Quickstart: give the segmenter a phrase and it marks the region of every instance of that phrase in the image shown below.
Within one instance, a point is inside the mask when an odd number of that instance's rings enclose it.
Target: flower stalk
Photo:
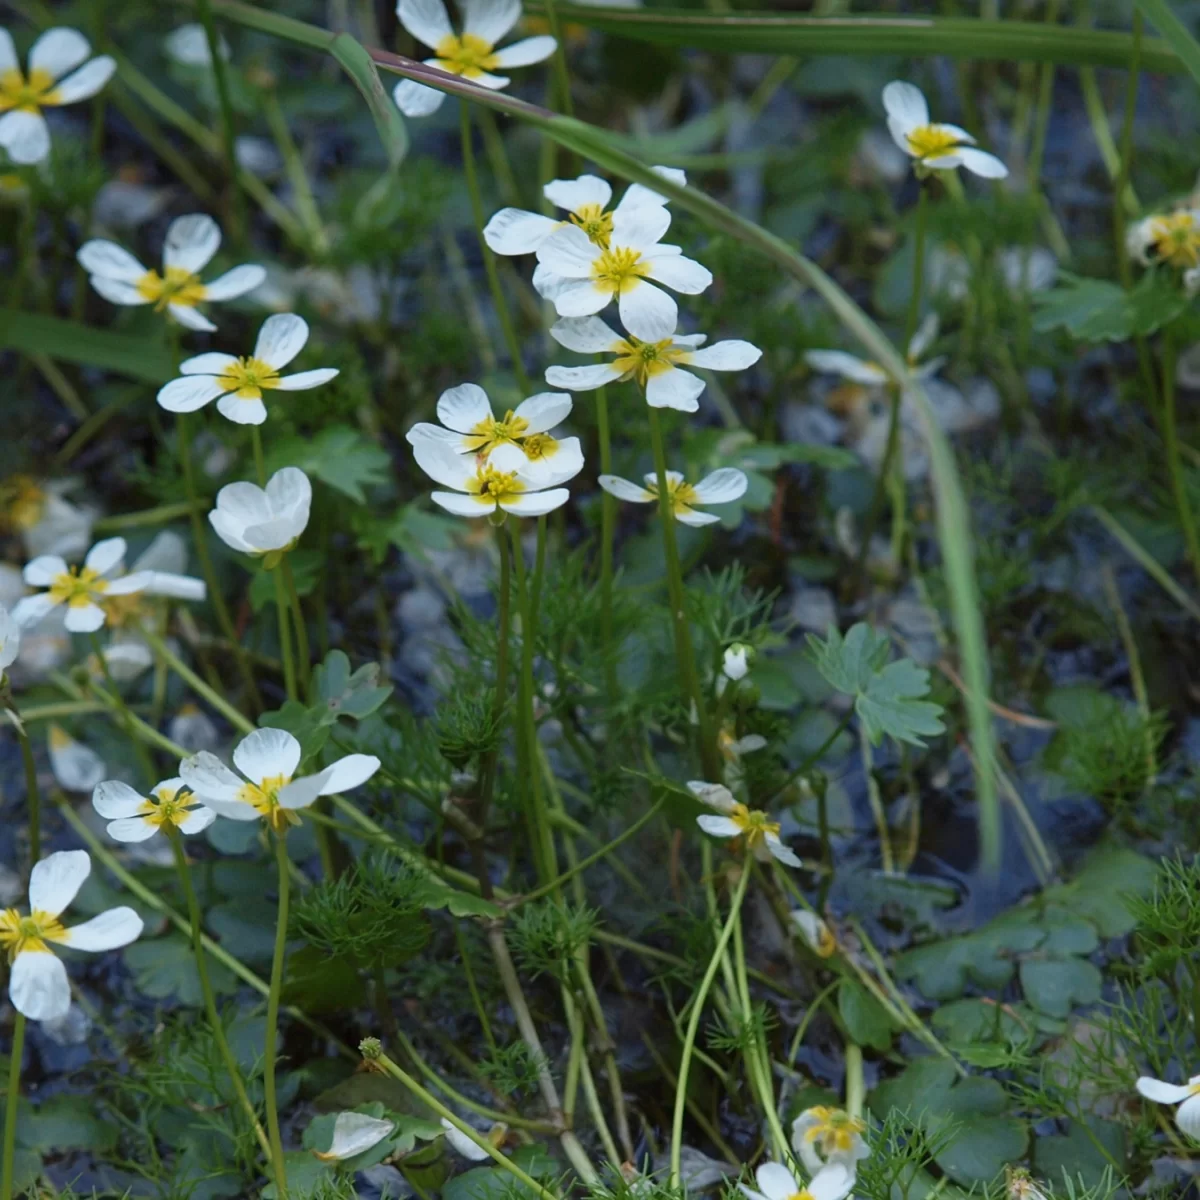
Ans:
[[[15,1142],[17,1115],[19,1104],[21,1069],[25,1036],[26,1017],[18,1011],[15,1015],[9,1065],[7,1088],[5,1095],[5,1116],[3,1136],[2,1165],[0,1172],[0,1200],[13,1200],[13,1188],[15,1164]]]
[[[278,1019],[284,962],[286,955],[290,877],[285,831],[274,835],[278,875],[278,900],[277,923],[267,1005],[263,1071],[266,1111],[273,1173],[275,1177],[277,1198],[287,1200],[287,1178],[279,1118],[276,1084],[276,1048]]]

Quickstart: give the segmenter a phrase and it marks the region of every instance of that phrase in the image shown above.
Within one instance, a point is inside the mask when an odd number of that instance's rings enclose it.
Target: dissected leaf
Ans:
[[[133,973],[136,987],[143,994],[154,999],[174,997],[182,1004],[198,1008],[203,1003],[198,974],[190,942],[183,937],[172,934],[165,937],[135,942],[122,951],[125,966]],[[236,978],[224,965],[210,957],[207,963],[209,977],[215,994],[230,993],[236,990]]]
[[[390,458],[386,451],[348,425],[333,425],[311,438],[292,437],[281,442],[270,455],[270,470],[286,466],[298,467],[311,477],[317,478],[359,504],[366,504],[365,488],[385,482],[389,478]]]
[[[1035,294],[1032,299],[1036,307],[1032,326],[1041,333],[1063,327],[1075,337],[1090,342],[1127,340],[1134,336],[1146,336],[1177,318],[1187,305],[1187,298],[1176,282],[1164,273],[1147,271],[1129,293],[1117,284],[1108,281],[1089,279],[1060,272],[1058,286],[1047,292]]]

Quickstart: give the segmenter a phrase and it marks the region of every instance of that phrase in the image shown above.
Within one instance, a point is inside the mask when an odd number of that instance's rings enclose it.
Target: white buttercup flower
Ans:
[[[279,834],[300,821],[295,810],[308,807],[320,796],[340,793],[364,784],[378,769],[381,761],[373,756],[358,754],[347,755],[314,775],[293,778],[301,760],[301,746],[296,738],[284,730],[263,727],[246,736],[233,751],[233,762],[245,778],[239,777],[210,752],[202,752],[182,761],[180,769],[181,780],[194,792],[198,800],[224,817],[244,822],[264,818]]]
[[[98,783],[93,793],[93,806],[99,815],[109,821],[106,830],[109,836],[119,842],[132,843],[145,841],[170,827],[185,835],[200,833],[216,819],[216,813],[198,802],[197,798],[188,790],[182,778],[176,777],[157,783],[148,796],[143,796],[124,782],[111,780]]]
[[[543,464],[557,471],[571,469],[567,479],[582,470],[583,460],[579,438],[557,439],[549,432],[566,419],[573,407],[571,396],[558,393],[543,393],[527,398],[497,421],[485,390],[472,383],[467,383],[444,391],[438,400],[437,415],[441,425],[418,423],[408,432],[407,439],[413,446],[421,438],[443,440],[459,454],[474,454],[485,459],[501,445],[516,445],[532,465]]]
[[[747,479],[744,473],[734,468],[721,468],[711,473],[694,485],[687,483],[680,472],[667,471],[668,495],[674,518],[683,524],[697,526],[715,523],[721,519],[717,514],[696,511],[696,506],[729,503],[741,497],[747,489]],[[644,488],[616,475],[600,475],[598,481],[603,490],[619,499],[636,503],[649,503],[658,501],[658,476],[651,471],[644,476],[645,484]]]
[[[871,1152],[863,1136],[866,1126],[862,1119],[851,1116],[842,1109],[826,1106],[814,1106],[803,1111],[792,1123],[791,1139],[793,1148],[809,1172],[816,1175],[829,1163],[840,1163],[853,1173],[856,1169],[857,1162],[870,1156]]]
[[[1126,235],[1126,249],[1130,256],[1143,265],[1159,263],[1182,269],[1195,269],[1200,263],[1200,211],[1193,209],[1182,209],[1171,213],[1153,215],[1130,225]]]
[[[313,1152],[317,1158],[326,1161],[338,1161],[354,1157],[367,1151],[391,1134],[396,1124],[390,1120],[376,1118],[366,1114],[354,1112],[341,1112],[335,1118],[330,1150]]]
[[[308,477],[298,468],[286,467],[275,473],[268,481],[265,490],[247,482],[237,482],[221,488],[216,497],[216,506],[209,514],[209,522],[220,538],[233,549],[252,555],[260,555],[291,548],[305,530],[310,514],[312,491]]]
[[[179,413],[196,411],[218,397],[217,411],[234,423],[260,425],[268,416],[262,393],[269,390],[305,390],[324,384],[338,375],[338,369],[315,369],[284,376],[278,372],[299,354],[308,340],[309,327],[301,317],[285,312],[271,316],[263,323],[252,355],[239,358],[225,353],[207,352],[185,360],[180,366],[182,377],[169,382],[157,394],[158,403],[166,410]]]
[[[20,648],[20,627],[5,606],[0,603],[0,679],[8,667],[15,662],[18,656]]]
[[[9,992],[14,1008],[28,1018],[41,1021],[64,1016],[70,1007],[70,986],[65,968],[47,943],[93,952],[111,950],[131,943],[142,933],[143,921],[129,906],[110,909],[77,926],[67,929],[59,919],[91,872],[90,856],[81,850],[53,853],[33,866],[29,887],[29,914],[23,917],[14,907],[0,911],[0,951],[5,951],[10,965]]]
[[[543,194],[550,203],[568,213],[566,221],[511,207],[496,211],[483,230],[485,240],[493,252],[504,255],[533,254],[550,235],[567,223],[578,226],[596,246],[607,248],[612,233],[614,213],[648,206],[661,207],[668,203],[667,198],[641,184],[631,184],[613,210],[608,209],[613,189],[604,179],[586,173],[573,180],[552,180],[543,187]],[[686,185],[686,174],[680,169],[658,166],[652,169],[664,179],[681,186]]]
[[[942,123],[931,123],[927,102],[921,90],[908,82],[892,81],[883,88],[883,99],[889,130],[898,147],[913,159],[919,168],[931,170],[955,169],[960,166],[981,177],[995,179],[1007,177],[1008,170],[1004,163],[992,154],[975,148],[975,138],[958,126]]]
[[[870,386],[883,386],[896,381],[878,364],[842,351],[817,349],[805,351],[805,360],[813,369],[839,375],[848,381]],[[936,314],[929,313],[911,337],[906,350],[906,361],[913,376],[918,380],[923,381],[935,375],[945,363],[945,356],[937,356],[924,363],[920,361],[939,334],[939,322]]]
[[[722,815],[702,814],[697,819],[698,825],[712,836],[731,839],[744,838],[749,849],[760,860],[770,856],[785,864],[796,867],[802,866],[801,860],[779,839],[780,824],[770,820],[767,813],[760,810],[751,810],[746,805],[736,801],[730,791],[723,785],[691,780],[686,786],[700,801],[719,810]]]
[[[762,351],[745,340],[727,340],[702,348],[707,335],[680,335],[674,331],[655,341],[644,341],[635,336],[621,337],[599,317],[564,318],[549,329],[552,337],[566,348],[584,354],[605,353],[616,355],[611,362],[577,367],[549,367],[545,374],[548,384],[574,391],[592,390],[618,380],[634,380],[643,389],[649,406],[695,413],[698,408],[698,397],[705,387],[704,380],[681,368],[688,366],[725,371],[744,370],[758,361]]]
[[[1144,1097],[1159,1104],[1179,1104],[1175,1114],[1175,1123],[1179,1129],[1193,1139],[1200,1140],[1200,1075],[1193,1075],[1185,1085],[1175,1085],[1147,1076],[1138,1077],[1135,1088]]]
[[[446,1140],[455,1151],[463,1157],[471,1161],[482,1162],[492,1157],[486,1151],[444,1116],[440,1121],[445,1133]]]
[[[109,625],[118,627],[128,624],[136,624],[148,614],[150,603],[154,597],[200,602],[206,598],[207,590],[204,580],[183,574],[187,558],[186,542],[173,531],[161,531],[132,564],[131,573],[145,579],[145,586],[138,593],[106,597],[102,601]],[[111,573],[114,580],[124,577],[124,560],[117,562]]]
[[[150,573],[134,573],[113,577],[125,557],[126,544],[123,538],[116,537],[97,543],[88,553],[81,568],[69,567],[63,558],[55,555],[44,555],[34,559],[24,567],[23,577],[27,585],[47,590],[24,598],[16,606],[12,615],[22,627],[34,625],[60,604],[66,606],[66,629],[74,633],[93,632],[105,625],[106,613],[102,603],[108,598],[142,591],[151,581]]]
[[[723,674],[728,680],[736,682],[744,678],[749,669],[748,660],[748,649],[744,644],[736,643],[725,649],[723,656],[722,669]]]
[[[854,1174],[841,1164],[831,1164],[819,1170],[806,1185],[800,1184],[785,1166],[769,1161],[759,1166],[755,1175],[758,1191],[739,1183],[739,1189],[751,1200],[845,1200],[854,1185]]]
[[[401,24],[416,40],[434,49],[434,57],[424,60],[427,65],[493,90],[504,89],[510,81],[507,77],[493,74],[494,70],[532,65],[549,58],[556,49],[555,38],[543,35],[526,38],[502,49],[495,48],[522,16],[520,0],[463,0],[463,32],[455,33],[442,0],[400,0],[396,11]],[[402,112],[409,117],[427,116],[440,109],[445,93],[409,80],[403,80],[393,89],[394,100]]]
[[[640,206],[615,212],[607,247],[596,245],[578,225],[563,225],[537,247],[538,262],[560,280],[553,289],[543,291],[553,301],[560,317],[584,317],[598,312],[616,298],[623,324],[636,338],[653,343],[671,337],[676,329],[678,309],[673,298],[649,281],[653,280],[683,294],[699,294],[712,283],[712,274],[699,263],[683,256],[679,247],[660,243],[671,221],[665,206]]]
[[[439,506],[457,515],[471,518],[488,516],[497,510],[525,517],[540,516],[559,507],[569,499],[569,491],[560,485],[578,473],[583,460],[558,464],[558,456],[532,463],[520,448],[512,444],[500,445],[482,462],[473,456],[459,453],[442,438],[426,435],[411,439],[415,461],[434,481],[452,491],[433,491],[430,496]]]
[[[90,46],[82,34],[72,28],[56,27],[42,33],[30,48],[27,73],[22,72],[13,41],[7,29],[0,28],[0,144],[15,164],[33,164],[43,161],[50,152],[50,131],[41,109],[72,104],[90,97],[102,89],[116,70],[116,62],[106,54],[89,60]]]
[[[826,922],[819,915],[804,909],[797,909],[790,914],[791,920],[809,947],[819,956],[823,958],[830,957],[837,949],[836,939]]]
[[[177,745],[192,753],[215,748],[219,743],[220,737],[217,727],[210,717],[193,703],[185,702],[168,724],[168,737]]]
[[[112,303],[123,306],[153,305],[157,312],[166,311],[182,325],[193,330],[214,331],[217,327],[197,310],[199,303],[229,301],[258,287],[265,278],[265,268],[252,263],[235,267],[205,285],[198,275],[218,251],[223,236],[217,223],[206,214],[190,214],[175,219],[168,228],[164,242],[162,272],[146,268],[139,260],[115,242],[101,239],[88,240],[77,253],[78,262],[89,274],[91,284],[99,294]]]
[[[164,38],[164,47],[169,57],[179,65],[191,68],[198,67],[204,68],[212,66],[212,57],[205,29],[201,23],[185,23],[174,30]],[[225,38],[218,34],[217,43],[218,53],[222,61],[228,61],[230,57],[230,48]]]
[[[83,554],[91,544],[93,523],[96,514],[90,509],[72,503],[64,497],[76,484],[73,480],[42,481],[27,475],[19,475],[8,479],[0,489],[0,505],[4,510],[5,524],[19,532],[26,552],[31,557],[48,554],[71,558]]]
[[[52,773],[58,785],[68,792],[89,792],[104,778],[107,771],[105,763],[95,751],[74,739],[56,724],[51,724],[48,733],[48,754]]]

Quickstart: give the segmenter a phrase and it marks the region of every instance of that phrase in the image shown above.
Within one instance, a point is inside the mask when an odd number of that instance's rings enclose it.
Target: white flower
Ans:
[[[1126,249],[1130,256],[1143,265],[1161,262],[1176,268],[1195,269],[1200,263],[1200,210],[1182,209],[1172,213],[1153,215],[1131,225],[1126,233]]]
[[[31,557],[47,554],[54,554],[69,558],[83,554],[91,543],[94,514],[90,509],[78,506],[65,499],[65,494],[76,485],[71,479],[43,482],[26,475],[20,475],[10,479],[0,491],[0,503],[6,506],[6,523],[20,533],[27,554]]]
[[[575,391],[591,390],[617,380],[634,379],[643,390],[649,406],[695,413],[698,408],[698,397],[706,385],[702,379],[681,368],[685,365],[724,371],[744,370],[758,361],[762,351],[745,340],[727,340],[702,348],[706,335],[678,335],[672,326],[670,333],[655,341],[644,341],[635,336],[620,337],[600,317],[564,318],[549,329],[552,337],[566,348],[583,354],[606,353],[616,355],[611,362],[577,367],[548,367],[545,376],[549,384]]]
[[[28,55],[28,74],[23,75],[11,36],[6,29],[0,27],[0,143],[14,163],[27,165],[43,161],[50,152],[50,131],[41,109],[76,103],[90,97],[102,89],[116,69],[116,62],[109,56],[99,56],[89,61],[90,47],[86,38],[73,28],[57,27],[45,31],[33,44]]]
[[[583,468],[583,457],[578,437],[558,439],[549,433],[570,414],[573,404],[570,396],[557,393],[541,393],[528,398],[497,421],[485,391],[475,384],[466,383],[443,392],[436,406],[441,426],[418,422],[408,433],[407,439],[414,447],[423,437],[443,441],[459,454],[474,454],[485,460],[501,445],[516,445],[535,468],[540,464],[554,472],[570,470],[569,479]]]
[[[212,749],[219,744],[219,731],[211,718],[194,704],[186,701],[171,720],[168,726],[168,737],[177,745],[192,753]]]
[[[837,943],[826,922],[816,914],[808,910],[798,909],[790,914],[792,921],[808,946],[819,956],[823,958],[829,957],[837,950]],[[809,1112],[824,1112],[837,1110],[813,1109]],[[795,1124],[793,1130],[795,1136]]]
[[[164,40],[164,47],[169,57],[181,66],[206,68],[211,66],[212,58],[204,26],[198,23],[187,23],[173,30]],[[219,57],[224,61],[228,61],[230,57],[230,48],[225,38],[218,34],[217,44]]]
[[[308,340],[309,328],[303,318],[285,312],[268,317],[261,328],[252,355],[239,358],[224,353],[208,352],[187,359],[179,366],[183,377],[170,381],[157,394],[158,403],[166,410],[179,413],[196,411],[218,397],[217,411],[234,423],[259,425],[265,422],[268,413],[261,396],[267,390],[305,390],[324,384],[339,374],[337,369],[314,369],[283,377],[278,372],[298,355]]]
[[[424,60],[425,64],[492,90],[503,89],[510,81],[507,77],[490,73],[495,70],[532,65],[550,57],[556,49],[555,39],[545,35],[526,38],[498,51],[495,46],[514,27],[521,15],[521,0],[463,0],[463,33],[455,34],[442,0],[399,0],[396,11],[402,25],[416,40],[434,49],[434,57]],[[426,117],[439,109],[445,97],[441,91],[403,79],[393,91],[395,103],[407,117]]]
[[[146,841],[169,825],[185,835],[199,833],[212,824],[217,815],[213,810],[198,803],[196,798],[186,787],[182,778],[176,777],[157,783],[147,798],[123,782],[112,780],[99,783],[93,793],[93,806],[99,815],[109,821],[106,833],[118,842],[130,843]]]
[[[239,777],[210,752],[201,752],[181,762],[180,772],[183,781],[202,803],[215,810],[218,815],[245,822],[264,817],[278,833],[300,822],[294,811],[310,806],[319,796],[344,792],[363,784],[377,772],[381,761],[373,756],[358,754],[347,755],[316,774],[293,779],[300,762],[301,745],[293,735],[277,728],[261,728],[246,736],[233,751],[233,762],[245,778]]]
[[[392,1121],[373,1117],[366,1114],[354,1112],[341,1112],[335,1118],[331,1145],[328,1151],[313,1151],[316,1157],[325,1161],[338,1161],[354,1157],[367,1151],[391,1134],[396,1124]]]
[[[615,211],[630,211],[642,207],[662,207],[668,203],[667,198],[641,184],[631,184],[613,210],[607,209],[613,190],[604,179],[586,173],[573,180],[552,180],[543,187],[543,194],[550,203],[568,213],[567,222],[540,214],[514,208],[504,208],[495,213],[484,228],[484,239],[493,252],[504,255],[533,254],[550,235],[568,223],[578,226],[596,246],[607,248],[611,236]],[[664,179],[681,186],[686,185],[686,174],[680,169],[658,166],[652,169]],[[544,277],[533,281],[540,292],[546,281]]]
[[[47,589],[18,602],[12,615],[22,627],[34,625],[59,605],[66,605],[65,627],[73,633],[93,632],[105,625],[106,613],[102,603],[106,598],[131,594],[143,590],[152,580],[147,572],[112,577],[124,559],[126,547],[125,539],[117,537],[97,543],[87,554],[82,568],[69,567],[63,558],[55,555],[44,555],[34,559],[24,567],[23,576],[26,585]]]
[[[1032,1178],[1026,1169],[1007,1166],[1005,1170],[1006,1177],[1005,1186],[1005,1194],[1006,1200],[1052,1200],[1051,1194],[1041,1185]]]
[[[31,872],[29,888],[30,915],[22,916],[14,907],[0,911],[0,951],[5,951],[10,965],[9,994],[15,1009],[29,1018],[38,1021],[63,1017],[70,1007],[70,987],[66,970],[47,944],[51,943],[85,951],[100,952],[128,945],[142,933],[143,921],[130,907],[112,908],[73,928],[66,928],[59,919],[90,873],[91,861],[85,850],[55,852],[36,864]]]
[[[520,448],[512,444],[499,445],[483,463],[470,455],[460,454],[442,438],[426,435],[411,439],[416,463],[435,481],[452,491],[433,491],[430,496],[439,506],[454,514],[470,518],[487,516],[499,510],[523,517],[539,516],[558,508],[569,499],[569,491],[560,485],[578,473],[583,460],[567,462],[560,468],[555,458],[532,463]]]
[[[487,1160],[491,1157],[487,1152],[446,1118],[442,1117],[440,1122],[445,1131],[445,1139],[457,1153],[468,1160],[479,1162]]]
[[[897,145],[916,162],[919,168],[938,170],[962,167],[981,177],[995,179],[1008,176],[1007,167],[996,157],[975,147],[975,138],[958,126],[931,122],[927,103],[920,89],[906,82],[892,81],[883,88],[883,99],[889,131]]]
[[[48,751],[51,769],[57,783],[65,790],[71,792],[89,792],[103,779],[107,769],[105,763],[96,752],[74,739],[56,724],[51,724],[48,733]]]
[[[854,1174],[840,1163],[827,1165],[816,1173],[807,1185],[801,1185],[787,1168],[778,1163],[768,1162],[758,1167],[755,1175],[759,1191],[739,1183],[739,1189],[751,1200],[844,1200],[854,1186]]]
[[[265,269],[253,263],[235,267],[205,285],[198,275],[218,251],[222,236],[216,221],[204,214],[190,214],[175,219],[168,228],[164,242],[162,273],[145,267],[138,259],[116,243],[101,239],[88,240],[77,252],[77,260],[89,274],[91,284],[100,295],[121,307],[152,304],[157,312],[167,312],[182,325],[193,330],[214,331],[217,327],[197,311],[197,304],[231,300],[258,287],[265,279]]]
[[[216,506],[209,514],[209,522],[220,538],[233,549],[252,555],[259,555],[288,549],[298,540],[308,524],[312,495],[311,483],[305,473],[294,467],[286,467],[277,472],[268,480],[265,490],[247,482],[237,482],[221,488],[216,497]]]
[[[0,679],[8,668],[16,661],[20,648],[20,627],[4,605],[0,604]]]
[[[871,1152],[863,1137],[865,1122],[835,1107],[816,1106],[804,1110],[792,1123],[791,1139],[793,1148],[811,1174],[816,1175],[828,1164],[840,1163],[851,1172],[855,1171],[857,1162],[870,1156]],[[793,913],[793,919],[798,917],[799,913]]]
[[[161,597],[179,600],[201,602],[206,598],[207,590],[204,580],[183,574],[186,563],[186,543],[177,533],[162,530],[132,564],[132,574],[145,578],[144,587],[136,594],[116,597],[102,602],[109,625],[120,626],[145,614],[147,598]],[[113,578],[124,577],[124,563],[120,560],[110,573]]]
[[[747,479],[744,473],[734,468],[721,468],[711,473],[694,485],[687,483],[680,472],[667,471],[668,494],[675,520],[687,525],[696,526],[714,523],[720,520],[719,515],[696,511],[694,506],[729,503],[741,497],[747,489]],[[658,478],[655,472],[644,475],[645,487],[641,487],[620,477],[612,475],[601,475],[597,481],[605,491],[621,500],[637,503],[658,502]]]
[[[684,294],[699,294],[712,283],[712,274],[699,263],[683,256],[679,247],[660,243],[671,221],[665,206],[640,206],[614,212],[612,231],[606,247],[597,246],[580,227],[569,223],[551,234],[536,250],[539,263],[559,279],[552,289],[543,288],[543,294],[553,301],[560,317],[583,317],[599,312],[615,297],[625,328],[642,341],[655,343],[674,335],[678,310],[674,299],[649,281],[654,280]]]
[[[744,678],[748,671],[748,648],[740,643],[736,643],[725,649],[723,657],[722,671],[725,677],[730,680],[736,682]]]
[[[1159,1104],[1179,1104],[1174,1117],[1177,1127],[1191,1138],[1200,1140],[1200,1075],[1191,1076],[1186,1085],[1173,1085],[1152,1077],[1142,1076],[1136,1080],[1136,1089],[1144,1097]]]
[[[779,840],[779,823],[770,821],[767,814],[760,810],[752,810],[742,803],[735,801],[733,795],[724,785],[691,780],[686,786],[701,802],[717,809],[724,815],[701,814],[697,819],[699,826],[712,836],[731,839],[744,837],[748,848],[761,860],[769,855],[790,866],[799,867],[803,863]]]
[[[880,365],[842,351],[817,349],[805,351],[805,360],[813,369],[838,375],[849,381],[871,386],[883,386],[894,381]],[[923,381],[935,375],[945,363],[945,356],[939,356],[921,364],[921,358],[937,338],[939,327],[938,316],[932,312],[924,319],[911,338],[906,351],[907,363],[914,377]]]

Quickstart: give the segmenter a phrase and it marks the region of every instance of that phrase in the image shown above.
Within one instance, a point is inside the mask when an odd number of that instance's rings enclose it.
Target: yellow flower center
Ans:
[[[959,135],[940,125],[933,124],[918,127],[905,135],[910,152],[919,160],[935,159],[951,152],[961,145]]]
[[[244,400],[260,400],[262,391],[277,389],[280,385],[279,371],[263,360],[249,356],[239,359],[225,368],[215,379],[222,390]]]
[[[467,490],[480,504],[490,508],[496,505],[516,498],[526,490],[524,484],[518,478],[515,472],[501,472],[486,464],[479,468],[475,478],[467,482]]]
[[[528,436],[521,441],[521,448],[530,460],[543,460],[551,457],[558,452],[560,443],[548,433],[539,433]]]
[[[280,775],[264,778],[259,784],[245,783],[238,792],[237,799],[255,808],[265,819],[276,833],[284,833],[289,826],[301,824],[300,818],[294,811],[284,808],[279,804],[278,793],[291,780],[291,776]]]
[[[503,443],[516,443],[523,435],[529,424],[524,418],[515,416],[513,410],[508,410],[500,422],[490,415],[475,425],[465,439],[465,446],[469,451],[486,455]]]
[[[148,302],[154,305],[155,311],[162,312],[171,304],[193,307],[205,299],[208,292],[198,276],[181,267],[171,266],[165,268],[162,276],[155,270],[148,271],[134,285],[139,294]]]
[[[604,250],[608,249],[613,227],[613,214],[604,210],[600,204],[583,205],[577,212],[570,214],[569,220],[584,231],[592,243]]]
[[[675,348],[671,338],[649,343],[631,336],[618,342],[616,348],[617,356],[614,360],[613,366],[622,371],[625,378],[633,378],[643,389],[649,378],[672,369],[677,363],[684,360],[689,352],[683,348]]]
[[[26,532],[35,527],[41,519],[45,507],[46,493],[31,476],[17,475],[0,487],[0,526]]]
[[[177,791],[172,791],[165,787],[160,787],[148,798],[144,800],[139,813],[147,823],[161,829],[166,826],[179,826],[189,815],[193,806],[194,796],[190,791],[182,788]]]
[[[496,55],[493,51],[493,44],[474,34],[464,33],[460,35],[449,35],[441,40],[435,48],[435,62],[444,71],[470,79],[474,79],[495,69],[498,64]]]
[[[115,628],[139,624],[142,618],[148,614],[151,604],[150,594],[142,592],[106,596],[101,603],[106,615],[107,624]]]
[[[857,1139],[865,1129],[865,1123],[860,1119],[851,1116],[843,1110],[822,1106],[811,1109],[811,1115],[819,1122],[808,1127],[804,1139],[809,1142],[820,1142],[821,1148],[826,1155],[834,1151],[846,1152],[852,1149]],[[822,932],[821,941],[823,946],[826,936],[832,945],[834,940],[826,927]]]
[[[685,481],[668,478],[668,498],[671,503],[672,511],[677,515],[681,512],[689,509],[697,503],[697,498],[694,487]],[[657,498],[658,494],[658,485],[656,480],[652,480],[646,483],[646,489]]]
[[[752,847],[766,840],[768,835],[779,835],[780,824],[769,820],[767,814],[760,810],[750,810],[745,804],[735,803],[728,815],[745,837],[748,845]]]
[[[638,250],[627,247],[619,247],[615,249],[605,249],[592,265],[592,278],[598,288],[620,295],[632,289],[650,271],[650,263],[644,259]]]
[[[0,911],[0,948],[6,952],[9,964],[13,962],[19,954],[26,952],[49,952],[46,940],[63,941],[66,936],[66,929],[56,916],[41,910],[34,910],[30,915],[22,917],[15,908]]]
[[[810,1190],[806,1189],[803,1189],[790,1195],[786,1200],[815,1200]]]
[[[67,573],[58,575],[48,589],[48,594],[58,602],[63,603],[72,608],[80,608],[92,604],[96,597],[107,590],[108,582],[93,569],[85,566],[81,568],[71,567]]]
[[[43,68],[32,68],[27,79],[17,67],[0,72],[0,112],[15,110],[30,113],[37,113],[41,107],[57,105],[59,101],[53,76]]]
[[[1190,212],[1183,211],[1155,218],[1150,225],[1151,245],[1158,260],[1179,268],[1191,268],[1200,264],[1200,228]]]

